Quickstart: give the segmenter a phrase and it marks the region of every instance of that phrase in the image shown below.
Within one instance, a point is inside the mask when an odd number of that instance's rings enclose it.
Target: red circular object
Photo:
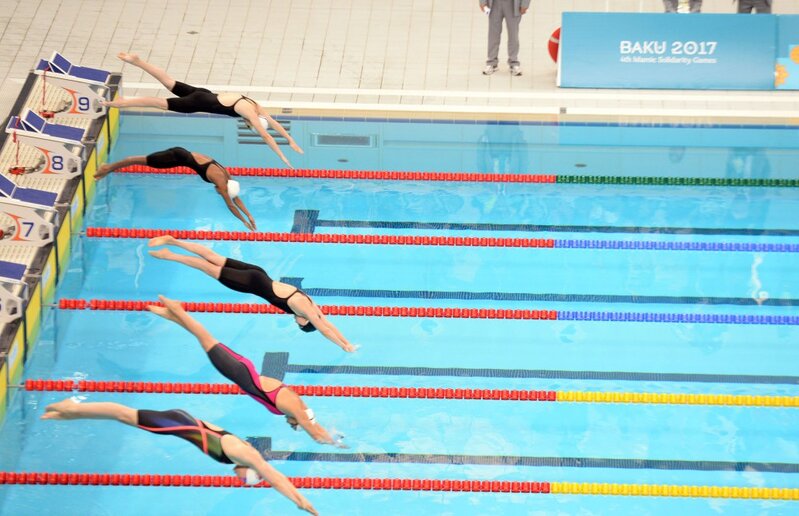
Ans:
[[[558,54],[560,42],[560,38],[561,28],[557,28],[552,34],[549,39],[548,44],[548,48],[549,54],[554,63],[558,61]]]

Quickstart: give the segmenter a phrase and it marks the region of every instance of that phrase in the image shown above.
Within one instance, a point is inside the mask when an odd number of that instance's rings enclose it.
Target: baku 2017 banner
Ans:
[[[677,15],[671,14],[603,13],[574,13],[563,13],[558,78],[558,85],[563,87],[596,88],[771,90],[776,88],[795,89],[799,86],[799,16],[716,14]]]

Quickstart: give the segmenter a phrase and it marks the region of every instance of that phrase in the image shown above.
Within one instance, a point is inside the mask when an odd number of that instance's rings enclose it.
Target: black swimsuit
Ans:
[[[245,100],[251,103],[255,106],[256,102],[252,99],[243,95],[230,106],[226,106],[221,104],[218,99],[218,95],[205,88],[199,88],[177,81],[171,92],[178,96],[177,98],[171,98],[167,99],[167,109],[174,112],[187,113],[205,112],[233,117],[237,117],[241,116],[235,110],[235,106],[240,100]]]
[[[137,426],[152,433],[174,435],[188,441],[196,446],[211,458],[221,463],[234,464],[224,452],[221,441],[224,435],[233,435],[224,430],[214,430],[208,427],[206,423],[195,418],[183,410],[175,409],[164,411],[158,411],[139,409]]]
[[[271,304],[287,313],[294,313],[288,305],[288,300],[297,293],[308,297],[305,293],[298,289],[285,298],[277,296],[273,289],[273,281],[261,267],[245,263],[228,257],[221,270],[219,280],[224,286],[237,291],[256,295],[263,298]]]
[[[223,166],[214,160],[201,164],[198,163],[191,152],[181,147],[174,147],[169,149],[151,154],[146,157],[147,165],[153,168],[162,169],[184,166],[193,170],[206,182],[212,182],[207,177],[207,172],[209,167],[214,164],[225,170]]]

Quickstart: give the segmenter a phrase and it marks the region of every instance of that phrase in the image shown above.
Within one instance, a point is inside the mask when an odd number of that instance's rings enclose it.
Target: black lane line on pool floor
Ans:
[[[347,453],[280,451],[271,449],[271,439],[267,437],[248,437],[247,441],[251,444],[268,460],[355,463],[400,463],[456,465],[519,466],[528,467],[581,468],[636,469],[752,472],[769,473],[799,473],[799,464],[789,463],[713,461],[599,458],[514,456],[492,455],[424,454],[394,453]]]
[[[670,227],[624,226],[553,225],[524,224],[470,223],[447,223],[408,221],[372,221],[319,219],[319,210],[295,210],[292,233],[314,233],[316,228],[321,227],[388,229],[444,230],[457,231],[484,231],[577,233],[659,234],[692,235],[736,235],[759,236],[799,236],[799,230],[789,229],[714,228]]]
[[[288,352],[266,352],[262,362],[262,375],[283,380],[286,373],[307,374],[331,374],[385,376],[450,377],[579,380],[641,381],[648,382],[724,383],[753,384],[784,384],[795,385],[799,384],[799,376],[707,374],[600,371],[537,370],[523,369],[410,367],[390,366],[315,365],[288,363]]]
[[[302,286],[303,277],[281,277],[280,281],[297,287],[312,297],[375,298],[390,299],[460,300],[520,301],[527,302],[569,303],[676,304],[699,305],[733,305],[748,306],[759,305],[792,307],[799,306],[799,299],[787,298],[769,298],[756,300],[750,297],[669,296],[581,294],[491,292],[412,290],[308,288]]]

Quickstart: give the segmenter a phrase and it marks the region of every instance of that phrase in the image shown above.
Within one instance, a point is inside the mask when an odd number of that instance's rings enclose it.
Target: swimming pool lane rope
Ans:
[[[799,500],[799,488],[718,486],[712,485],[623,484],[617,483],[473,480],[396,478],[287,477],[299,489],[351,490],[420,491],[490,493],[638,496],[700,498],[783,500],[794,501]],[[45,472],[6,472],[0,472],[0,485],[140,486],[171,487],[241,488],[271,488],[267,481],[254,485],[245,485],[238,477],[213,475],[128,474]]]
[[[235,176],[333,179],[450,182],[513,183],[542,183],[627,185],[688,186],[781,187],[799,187],[799,179],[713,178],[679,177],[669,177],[589,175],[535,174],[520,173],[516,174],[482,173],[472,172],[428,172],[406,171],[309,169],[254,168],[250,167],[227,167],[230,174]],[[195,175],[197,173],[185,167],[177,167],[173,169],[155,169],[142,165],[133,165],[116,172],[140,174]]]
[[[690,405],[799,408],[799,396],[784,396],[762,395],[629,392],[569,391],[535,390],[402,387],[390,387],[310,385],[288,385],[293,391],[302,396],[408,399],[486,400],[491,401],[568,402],[584,403]],[[234,384],[221,383],[122,381],[27,379],[22,386],[28,392],[102,392],[125,393],[220,395],[236,395],[247,394]]]
[[[793,326],[799,324],[799,315],[777,315],[725,314],[601,311],[579,311],[565,310],[426,307],[323,305],[319,307],[325,315],[339,316],[386,317],[410,317],[472,319],[586,321],[636,323],[640,322],[665,323],[745,324]],[[150,304],[160,306],[159,301],[125,300],[73,299],[61,298],[57,308],[64,310],[121,311],[145,311]],[[269,304],[247,303],[183,302],[184,308],[190,312],[257,314],[280,314],[284,312]]]
[[[799,253],[799,244],[791,243],[711,242],[578,239],[476,237],[351,234],[227,231],[133,228],[87,227],[85,235],[90,238],[105,239],[148,239],[164,235],[170,235],[183,240],[222,241],[279,242],[333,244],[430,246],[528,248],[559,249],[605,249],[628,250],[678,251],[770,252],[785,253]]]

